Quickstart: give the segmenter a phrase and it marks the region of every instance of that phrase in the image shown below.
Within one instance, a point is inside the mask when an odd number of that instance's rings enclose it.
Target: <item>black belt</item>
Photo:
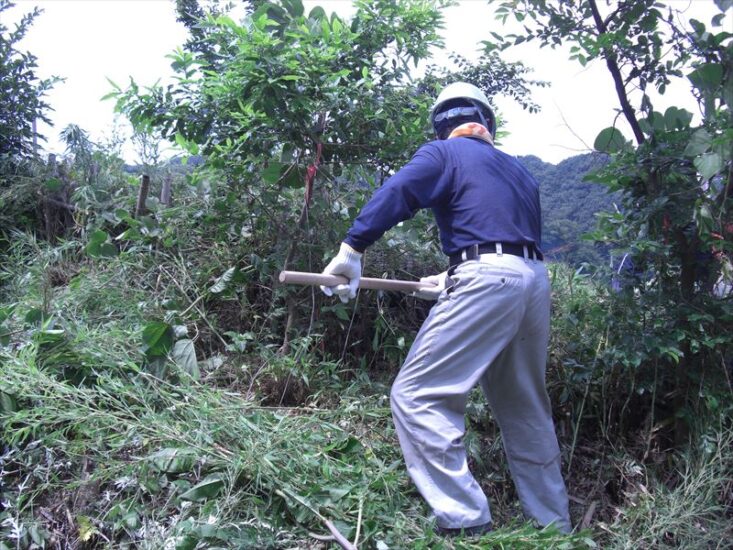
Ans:
[[[475,244],[466,248],[460,252],[449,256],[450,266],[455,266],[465,261],[474,260],[482,254],[499,253],[497,250],[497,244],[499,244],[501,249],[501,253],[517,256],[529,259],[544,260],[543,254],[532,244],[525,245],[509,243],[487,243],[485,244]]]

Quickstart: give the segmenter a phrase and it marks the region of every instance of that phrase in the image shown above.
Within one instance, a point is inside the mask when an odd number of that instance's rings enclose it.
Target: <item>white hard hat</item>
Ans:
[[[435,128],[435,117],[441,110],[441,106],[450,100],[459,99],[464,99],[468,101],[478,108],[482,108],[489,116],[487,123],[491,127],[487,128],[493,136],[496,130],[495,116],[487,97],[479,88],[472,84],[465,82],[455,82],[447,86],[441,91],[432,108],[430,119],[431,123]]]

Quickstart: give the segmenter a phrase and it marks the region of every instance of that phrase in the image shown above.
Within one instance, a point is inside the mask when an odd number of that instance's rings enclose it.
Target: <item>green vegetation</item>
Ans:
[[[115,143],[95,144],[73,124],[62,131],[69,150],[62,158],[42,159],[31,149],[26,122],[18,124],[0,172],[0,473],[0,549],[67,548],[336,548],[333,530],[361,548],[613,548],[723,548],[732,537],[733,303],[721,288],[730,281],[731,243],[731,34],[693,21],[688,32],[648,2],[619,1],[598,21],[595,0],[556,3],[500,1],[498,15],[524,20],[526,35],[495,39],[478,63],[456,62],[455,71],[432,69],[421,80],[410,79],[410,68],[438,44],[442,2],[363,0],[351,22],[316,8],[307,14],[298,0],[255,2],[242,24],[225,17],[222,3],[176,2],[191,39],[171,57],[176,83],[165,88],[114,87],[109,97],[134,124],[150,183],[146,201],[141,193],[146,183],[126,170]],[[437,537],[425,506],[405,473],[389,412],[389,386],[429,305],[406,295],[365,292],[349,305],[324,298],[316,289],[283,287],[275,279],[280,269],[320,270],[372,189],[428,138],[427,111],[436,89],[447,80],[471,77],[491,97],[505,92],[533,110],[526,67],[501,61],[500,49],[532,38],[548,44],[570,41],[578,62],[605,61],[611,73],[628,70],[626,86],[664,88],[668,78],[686,77],[705,114],[699,127],[677,106],[656,111],[647,97],[634,109],[621,82],[619,104],[635,131],[635,145],[613,129],[603,130],[596,143],[598,152],[551,167],[532,157],[523,159],[542,182],[547,238],[552,247],[553,327],[547,374],[576,530],[571,536],[525,523],[503,457],[499,430],[478,391],[468,404],[466,444],[472,468],[491,501],[498,529],[480,539]],[[391,232],[365,256],[367,275],[407,278],[436,273],[444,264],[431,217],[421,214]],[[31,78],[19,112],[42,114],[45,84]],[[177,143],[192,156],[161,164],[155,146],[161,138]],[[634,264],[614,276],[605,268],[608,253],[629,254]],[[606,209],[612,197],[617,206],[592,226],[593,213]],[[2,45],[18,42],[1,26]],[[592,229],[591,239],[579,244],[580,235]],[[3,111],[11,99],[0,90]]]

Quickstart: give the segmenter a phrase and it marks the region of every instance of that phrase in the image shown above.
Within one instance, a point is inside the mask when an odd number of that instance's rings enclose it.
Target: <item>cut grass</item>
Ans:
[[[24,453],[6,456],[6,469],[18,469],[7,498],[17,517],[29,524],[51,516],[44,529],[47,535],[70,541],[86,539],[104,547],[107,541],[143,548],[193,548],[199,543],[242,548],[314,547],[317,542],[311,533],[327,535],[324,520],[332,521],[345,536],[368,547],[411,548],[427,547],[496,548],[588,548],[592,543],[584,536],[565,536],[553,531],[523,528],[498,530],[485,541],[444,541],[434,535],[422,501],[410,485],[402,464],[383,395],[346,399],[335,409],[274,409],[260,407],[238,395],[196,384],[172,386],[128,365],[126,376],[99,374],[95,386],[73,386],[34,366],[29,350],[5,357],[0,372],[7,392],[15,397],[19,410],[1,416],[9,446]],[[55,498],[77,503],[62,518]],[[33,482],[23,482],[20,472],[33,470]]]

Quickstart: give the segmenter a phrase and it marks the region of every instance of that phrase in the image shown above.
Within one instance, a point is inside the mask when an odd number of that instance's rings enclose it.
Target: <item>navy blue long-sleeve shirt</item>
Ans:
[[[483,140],[466,137],[459,137],[446,140],[430,142],[421,147],[408,163],[378,189],[357,217],[347,235],[345,242],[355,249],[362,251],[381,237],[383,233],[398,223],[412,217],[420,208],[432,208],[439,230],[443,252],[447,255],[454,254],[471,245],[495,242],[535,245],[539,251],[541,243],[541,216],[538,184],[528,171],[514,158],[502,152]]]

